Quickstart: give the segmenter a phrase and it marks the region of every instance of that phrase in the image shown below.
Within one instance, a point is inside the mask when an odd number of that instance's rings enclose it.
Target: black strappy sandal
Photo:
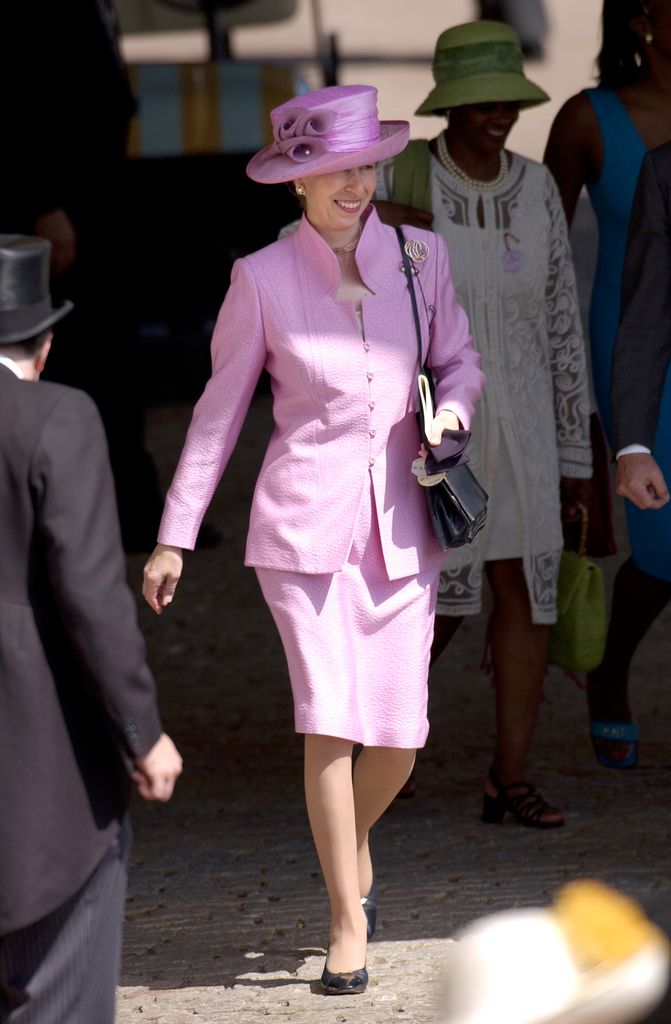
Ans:
[[[512,814],[517,822],[525,826],[540,829],[549,829],[564,826],[565,820],[550,821],[541,819],[543,814],[547,809],[553,809],[534,786],[526,781],[514,782],[504,786],[492,766],[488,774],[488,778],[496,790],[495,798],[485,792],[483,802],[482,822],[490,824],[502,824],[506,812]]]

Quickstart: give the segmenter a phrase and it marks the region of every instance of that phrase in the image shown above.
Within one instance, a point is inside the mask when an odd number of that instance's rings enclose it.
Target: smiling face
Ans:
[[[374,163],[355,168],[321,175],[309,176],[296,182],[305,189],[306,215],[313,226],[330,244],[339,244],[353,239],[358,234],[360,217],[370,202],[376,188],[376,173]]]
[[[470,104],[453,108],[449,113],[448,136],[455,136],[472,151],[483,157],[490,157],[499,153],[505,145],[508,136],[519,115],[519,102],[497,102],[494,103]]]

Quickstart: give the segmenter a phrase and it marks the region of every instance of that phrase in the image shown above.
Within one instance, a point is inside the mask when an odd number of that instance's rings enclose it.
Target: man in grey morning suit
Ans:
[[[10,1024],[113,1024],[130,832],[126,817],[132,776],[145,799],[169,800],[182,763],[170,738],[162,732],[152,675],[147,666],[133,598],[127,586],[112,480],[101,421],[92,400],[85,393],[47,382],[36,383],[49,352],[52,325],[70,310],[67,303],[54,311],[48,292],[50,243],[34,237],[0,235],[0,800],[0,1021]]]
[[[611,393],[614,441],[613,448],[617,456],[617,491],[641,509],[660,509],[669,502],[669,493],[663,472],[652,454],[671,354],[671,142],[647,153],[644,159],[632,208],[626,257],[623,270],[621,320],[613,358]],[[671,425],[666,424],[664,432],[667,450],[671,443]]]

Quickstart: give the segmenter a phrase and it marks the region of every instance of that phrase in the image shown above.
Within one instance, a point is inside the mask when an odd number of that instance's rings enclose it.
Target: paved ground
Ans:
[[[290,691],[279,645],[252,571],[242,568],[243,537],[251,489],[269,426],[269,398],[261,394],[254,402],[238,451],[210,513],[226,533],[219,549],[190,555],[175,605],[161,620],[140,611],[160,689],[166,725],[184,754],[186,771],[171,805],[136,804],[134,849],[118,1021],[175,1024],[194,1017],[209,1024],[231,1021],[426,1022],[433,1020],[433,985],[455,929],[473,917],[496,908],[545,902],[559,883],[578,876],[597,876],[648,899],[667,888],[671,821],[667,809],[671,748],[668,741],[670,615],[658,622],[635,666],[635,685],[642,736],[641,766],[634,772],[607,771],[596,766],[586,737],[584,696],[574,683],[554,668],[549,672],[534,756],[535,776],[544,791],[570,811],[568,827],[544,834],[511,824],[484,827],[478,820],[480,788],[493,745],[493,699],[489,678],[479,670],[484,621],[469,621],[435,669],[431,681],[431,735],[417,767],[418,795],[413,801],[397,801],[374,835],[373,848],[382,894],[380,928],[369,955],[372,983],[364,997],[330,1001],[316,994],[327,931],[327,904],[306,822],[301,787],[301,744],[292,731]],[[174,464],[190,410],[182,405],[153,410],[148,437],[166,477]],[[134,585],[139,581],[142,558],[132,557],[128,566]],[[619,559],[614,557],[606,567],[609,578]]]
[[[594,875],[651,901],[670,886],[668,863],[671,822],[667,808],[671,752],[668,736],[671,612],[657,623],[635,663],[634,686],[642,736],[641,765],[633,772],[608,771],[596,765],[587,739],[584,695],[575,683],[553,668],[548,675],[534,754],[535,779],[547,795],[570,811],[568,826],[543,834],[508,823],[500,827],[479,824],[480,791],[493,743],[493,697],[489,678],[480,670],[484,619],[468,621],[431,676],[430,739],[417,764],[418,797],[395,804],[375,833],[373,849],[381,891],[380,925],[368,955],[372,981],[365,996],[326,1000],[317,993],[327,931],[327,903],[307,825],[301,787],[301,745],[292,728],[290,691],[279,644],[252,571],[242,568],[247,509],[270,422],[270,398],[261,393],[253,404],[243,436],[209,516],[224,529],[224,542],[214,551],[190,555],[175,605],[159,620],[141,608],[151,661],[158,678],[165,723],[185,756],[185,773],[172,803],[164,807],[135,803],[135,837],[117,1024],[176,1024],[194,1019],[209,1024],[267,1021],[425,1024],[435,1020],[436,983],[456,929],[475,916],[502,907],[543,903],[565,879]],[[541,85],[555,79],[562,98],[589,79],[589,62],[596,48],[596,0],[561,0],[550,5],[555,27],[549,62],[529,69]],[[382,5],[330,0],[323,5],[333,28],[367,9],[369,33],[355,38],[398,49],[400,37],[420,49],[417,4]],[[167,483],[178,454],[190,411],[184,404],[151,410],[147,437]],[[575,235],[583,298],[588,295],[594,227],[584,205]],[[409,107],[425,89],[414,70],[383,72]],[[530,155],[540,155],[546,124],[532,126],[512,144]],[[447,20],[439,3],[423,5],[423,26],[432,40]],[[469,16],[467,0],[451,0],[450,22]],[[129,558],[129,576],[138,590],[143,558]],[[604,565],[609,581],[622,557],[617,555]],[[624,544],[620,510],[617,529]]]

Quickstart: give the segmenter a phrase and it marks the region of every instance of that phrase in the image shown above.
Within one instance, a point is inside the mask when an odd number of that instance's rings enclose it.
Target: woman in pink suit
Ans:
[[[196,407],[179,464],[168,494],[157,546],[145,568],[144,596],[157,614],[171,601],[182,569],[182,548],[192,548],[202,518],[233,449],[263,366],[272,377],[274,428],[256,486],[244,562],[254,567],[283,642],[290,673],[297,731],[305,734],[305,789],[309,819],[330,899],[332,923],[322,987],[329,994],[362,992],[367,985],[366,943],[375,926],[376,896],[367,835],[411,772],[416,749],[427,740],[427,677],[438,574],[444,554],[433,537],[423,490],[410,470],[420,444],[415,412],[417,349],[410,300],[395,231],[381,224],[370,202],[376,186],[375,161],[399,153],[409,140],[407,122],[379,122],[374,87],[343,85],[299,96],[271,112],[274,142],[251,159],[246,172],[257,182],[292,184],[305,209],[298,231],[238,261],[212,337],[212,375]],[[483,382],[464,312],[456,301],[444,242],[432,233],[411,229],[407,237],[421,243],[414,248],[425,354],[436,380],[436,411],[430,439],[438,444],[444,429],[467,427]],[[352,770],[353,744],[364,746]]]

